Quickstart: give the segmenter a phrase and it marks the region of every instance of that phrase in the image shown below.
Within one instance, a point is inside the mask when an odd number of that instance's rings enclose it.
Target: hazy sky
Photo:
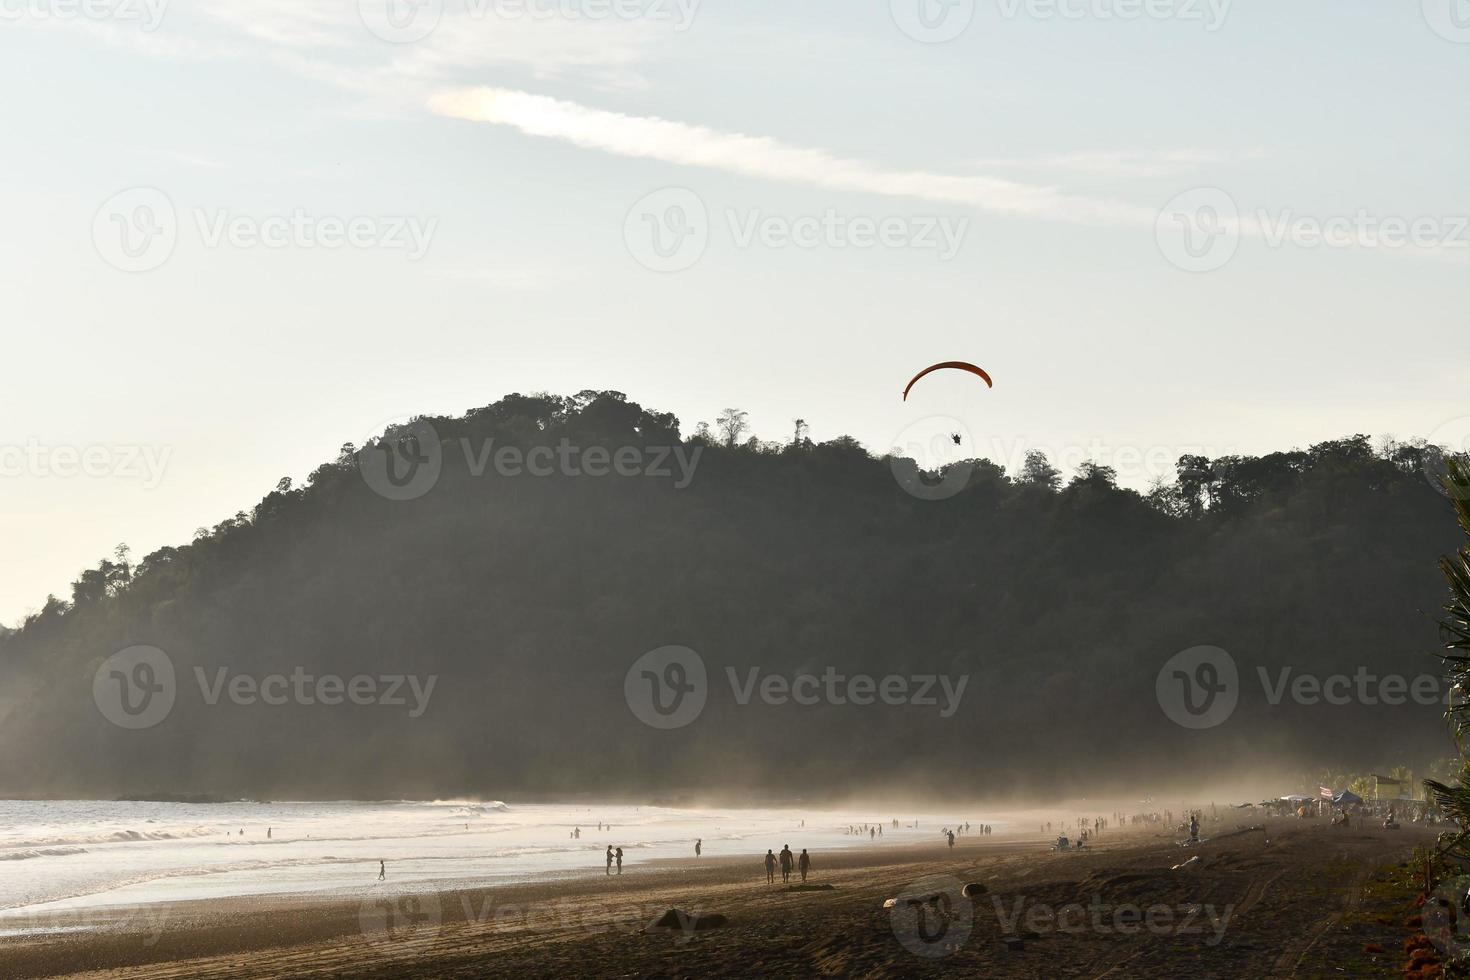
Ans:
[[[759,436],[782,439],[800,415],[819,440],[847,432],[881,451],[926,415],[956,416],[979,452],[1013,466],[1030,447],[1070,463],[1096,456],[1138,488],[1179,452],[1263,452],[1356,432],[1461,440],[1470,432],[1464,382],[1470,277],[1464,86],[1470,71],[1470,2],[1455,0],[1352,5],[1341,0],[895,0],[891,3],[656,0],[0,0],[0,307],[6,380],[0,391],[0,622],[13,623],[123,540],[140,556],[254,504],[284,475],[300,479],[336,451],[411,413],[458,413],[516,391],[614,388],[693,427],[730,405],[748,408]],[[904,405],[903,382],[927,362],[973,359],[995,376],[993,392],[963,377],[933,377]]]

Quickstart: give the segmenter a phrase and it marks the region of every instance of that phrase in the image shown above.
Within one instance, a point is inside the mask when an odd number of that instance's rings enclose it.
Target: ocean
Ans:
[[[941,826],[986,820],[1000,830],[1003,822],[980,814],[917,814],[789,809],[687,809],[647,806],[530,804],[446,800],[427,802],[249,802],[206,804],[102,801],[0,801],[0,934],[45,930],[48,922],[87,922],[80,910],[148,906],[163,902],[257,895],[334,893],[354,898],[377,882],[381,860],[386,863],[386,880],[399,889],[436,890],[577,874],[603,874],[606,846],[623,847],[625,868],[655,858],[694,857],[694,840],[703,839],[703,856],[751,855],[753,879],[761,875],[759,855],[788,843],[798,852],[873,845],[868,837],[847,834],[848,825],[883,822],[883,845],[939,840]]]

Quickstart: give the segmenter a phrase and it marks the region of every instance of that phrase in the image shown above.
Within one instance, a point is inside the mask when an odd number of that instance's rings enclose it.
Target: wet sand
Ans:
[[[379,883],[351,895],[242,898],[108,912],[100,928],[77,929],[81,916],[51,916],[56,933],[0,938],[0,977],[219,978],[316,977],[879,977],[939,976],[1088,977],[1287,977],[1399,975],[1399,894],[1373,894],[1372,887],[1434,835],[1430,829],[1333,828],[1320,820],[1254,820],[1249,824],[1229,818],[1203,828],[1208,841],[1188,849],[1163,829],[1107,831],[1085,852],[1053,854],[1042,837],[962,837],[954,850],[931,845],[882,846],[816,854],[811,884],[831,889],[795,891],[767,884],[759,859],[710,857],[629,866],[620,877],[571,875],[538,883],[407,893]],[[905,904],[899,916],[882,908],[885,898],[936,891],[963,882],[982,882],[989,892],[969,903],[956,895],[946,919],[927,905]],[[641,931],[668,907],[727,917],[727,926],[705,930]],[[1388,954],[1363,952],[1369,943],[1382,944]],[[1024,949],[1006,945],[1006,936],[1021,938]]]

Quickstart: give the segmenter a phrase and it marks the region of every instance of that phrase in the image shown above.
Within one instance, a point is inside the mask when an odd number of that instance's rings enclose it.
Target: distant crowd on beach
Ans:
[[[783,883],[790,883],[793,874],[799,874],[801,882],[806,882],[812,870],[812,858],[805,847],[797,855],[787,843],[779,853],[769,848],[763,860],[768,884],[774,884],[776,871],[780,871]],[[883,836],[885,826],[893,830],[904,828],[917,830],[920,825],[918,820],[902,824],[896,817],[885,823],[859,823],[847,825],[843,833],[848,836],[865,836],[875,841]],[[993,833],[993,826],[988,824],[973,825],[967,821],[956,823],[954,828],[944,827],[938,832],[952,850],[958,838],[973,833],[988,835]],[[622,875],[624,849],[609,843],[605,850],[605,876]],[[583,834],[579,825],[571,828],[568,833],[569,839],[580,840]],[[701,857],[703,852],[703,838],[693,841],[694,856]],[[386,880],[386,861],[379,861],[378,881]],[[597,830],[601,832],[613,830],[613,824],[597,821]],[[266,838],[272,838],[272,829],[267,827]],[[805,828],[804,819],[799,822],[799,828]],[[1052,825],[1048,823],[1042,828],[1049,831]],[[244,837],[243,827],[238,833]]]

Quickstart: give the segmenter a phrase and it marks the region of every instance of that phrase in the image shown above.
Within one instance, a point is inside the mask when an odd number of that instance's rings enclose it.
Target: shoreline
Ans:
[[[0,908],[0,938],[21,931],[12,924],[32,919],[71,919],[98,924],[88,928],[98,928],[139,914],[142,909],[188,910],[238,901],[275,902],[285,905],[311,906],[339,902],[343,895],[375,889],[380,883],[374,882],[342,889],[259,891],[202,898],[170,899],[136,902],[116,898],[89,904],[87,900],[114,895],[135,886],[126,885],[30,905]],[[431,893],[482,891],[495,888],[619,877],[615,869],[613,875],[598,874],[605,866],[590,864],[584,867],[525,871],[386,882],[392,893],[405,895]],[[757,848],[747,851],[697,857],[653,857],[629,860],[625,854],[624,874],[631,878],[634,872],[689,869],[732,864],[744,867],[759,864],[761,851]],[[876,842],[864,841],[822,849],[825,855],[840,855],[858,851],[876,853],[914,849],[926,850],[941,846],[928,841],[908,840],[885,843],[880,839]],[[1022,843],[1013,835],[992,835],[996,843]],[[208,872],[200,872],[192,877],[207,877]]]
[[[379,860],[387,861],[390,878],[419,891],[442,889],[446,881],[467,887],[499,885],[602,869],[604,846],[623,847],[627,866],[692,855],[696,839],[703,839],[705,856],[761,855],[771,843],[796,842],[825,852],[939,840],[940,816],[922,812],[872,838],[848,832],[865,816],[874,830],[873,806],[851,811],[725,809],[677,811],[646,805],[619,809],[610,805],[523,804],[493,808],[458,803],[321,805],[289,803],[229,806],[213,814],[188,804],[83,804],[44,822],[47,811],[25,806],[0,840],[0,866],[26,873],[0,879],[0,930],[14,931],[17,923],[82,909],[241,897],[345,892],[377,878]],[[967,813],[978,834],[982,812],[1000,837],[1021,831],[1033,815],[978,811]]]
[[[283,899],[280,895],[163,904],[135,909],[89,931],[0,938],[0,973],[16,977],[200,978],[333,976],[454,978],[596,975],[706,976],[925,975],[960,968],[986,975],[1037,977],[1120,968],[1113,976],[1234,976],[1271,974],[1287,960],[1330,944],[1334,958],[1361,956],[1356,938],[1337,942],[1345,917],[1374,867],[1401,861],[1433,835],[1429,829],[1331,828],[1321,821],[1277,818],[1252,826],[1213,822],[1207,842],[1182,849],[1171,830],[1153,826],[1105,831],[1087,852],[1052,854],[1041,836],[963,837],[953,851],[935,843],[909,842],[814,853],[814,891],[791,891],[766,884],[760,864],[746,856],[653,859],[608,877],[594,869],[543,880],[486,886],[448,881],[425,893],[374,885],[343,894]],[[934,878],[985,883],[988,895],[967,906],[964,939],[937,956],[902,930],[882,902]],[[1168,911],[1177,926],[1161,934],[1104,923],[1100,927],[1040,929],[1022,953],[998,941],[1036,911],[1090,907],[1114,916],[1126,908]],[[643,932],[645,926],[668,908],[728,917],[722,929]],[[1204,925],[1195,933],[1177,925],[1190,915]],[[1349,975],[1372,975],[1354,960]]]

